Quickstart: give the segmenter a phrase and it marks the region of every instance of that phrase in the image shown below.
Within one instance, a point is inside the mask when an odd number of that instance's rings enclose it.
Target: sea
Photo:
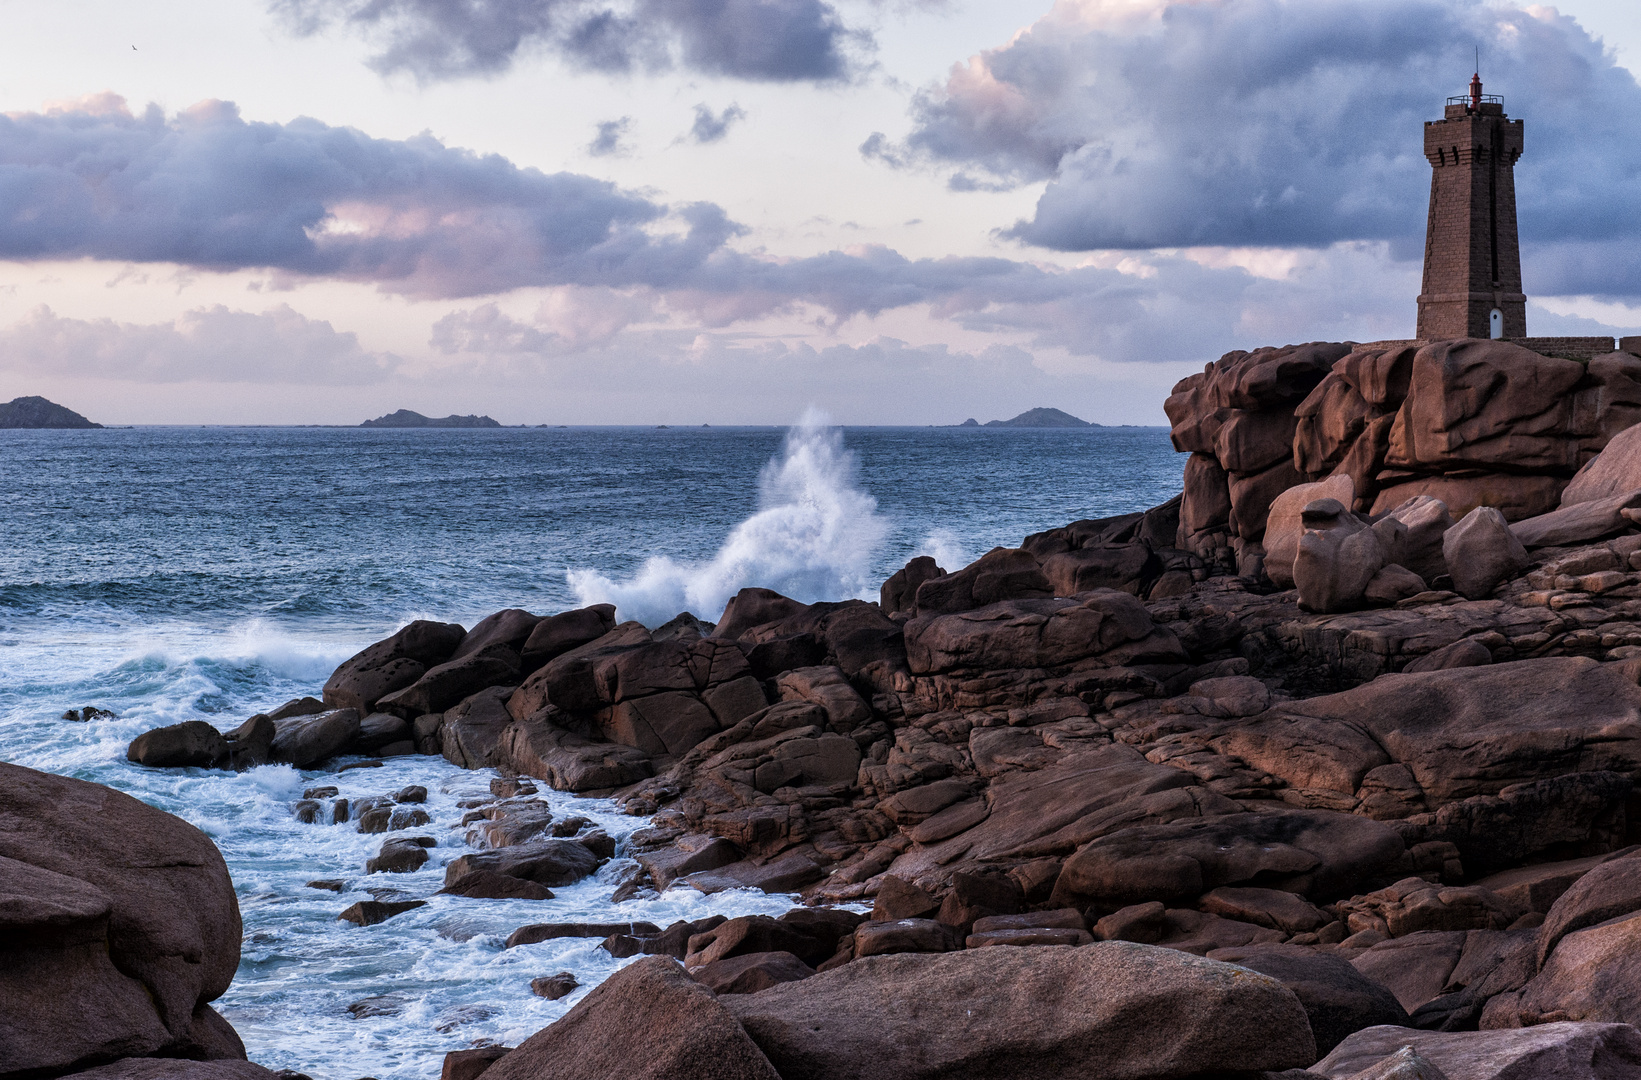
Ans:
[[[620,965],[592,939],[563,939],[507,950],[502,943],[515,927],[539,921],[671,921],[787,911],[794,898],[747,891],[702,896],[689,889],[611,904],[625,857],[543,902],[436,897],[446,863],[466,851],[460,802],[486,795],[492,774],[417,756],[344,771],[265,766],[241,774],[197,769],[143,769],[124,760],[128,741],[152,727],[199,719],[229,730],[251,714],[318,690],[340,661],[418,617],[471,624],[499,608],[522,607],[542,615],[602,601],[653,627],[685,610],[712,622],[738,588],[761,585],[805,601],[876,596],[883,579],[921,553],[953,571],[992,548],[1071,521],[1147,509],[1180,491],[1183,466],[1164,429],[838,428],[811,414],[789,427],[581,427],[433,430],[260,427],[142,427],[79,431],[0,431],[0,760],[109,785],[189,821],[211,837],[227,860],[244,920],[242,959],[233,987],[215,1004],[242,1036],[252,1061],[324,1080],[432,1080],[446,1051],[488,1044],[514,1045],[559,1017]],[[365,875],[364,864],[385,837],[296,821],[291,806],[310,787],[332,785],[353,800],[414,785],[427,788],[433,858],[417,873]],[[621,841],[648,821],[543,787],[556,816],[583,815]],[[336,920],[339,911],[360,899],[425,898],[427,905],[367,929]],[[530,979],[569,971],[581,988],[555,1002],[531,994]],[[87,723],[63,718],[89,705],[114,715]],[[344,881],[342,893],[307,887],[326,878]]]

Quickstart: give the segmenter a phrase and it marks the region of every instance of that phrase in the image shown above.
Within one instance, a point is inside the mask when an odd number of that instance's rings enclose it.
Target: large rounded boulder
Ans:
[[[207,1004],[226,992],[238,965],[242,926],[230,877],[219,851],[202,832],[181,820],[108,787],[0,763],[0,1072],[0,1076],[55,1076],[125,1058],[245,1059],[244,1049],[230,1025]]]

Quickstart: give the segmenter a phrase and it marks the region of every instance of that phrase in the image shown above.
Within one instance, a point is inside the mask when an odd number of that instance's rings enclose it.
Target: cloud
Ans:
[[[338,385],[359,385],[383,382],[397,373],[402,360],[393,354],[364,350],[353,332],[337,332],[328,321],[310,319],[284,305],[256,314],[216,306],[189,311],[172,322],[152,324],[120,323],[108,318],[85,320],[61,317],[46,306],[38,307],[16,325],[0,331],[0,371],[52,376],[86,376],[149,383],[185,382]]]
[[[1503,6],[1478,0],[1137,0],[1124,4],[1061,0],[1052,13],[1005,44],[954,68],[947,82],[916,97],[912,132],[901,146],[870,140],[862,151],[891,164],[911,162],[955,169],[954,189],[1048,182],[1032,217],[1007,230],[1016,239],[1058,250],[1137,249],[1199,245],[1324,245],[1343,240],[1395,240],[1410,255],[1422,238],[1430,175],[1422,153],[1423,121],[1439,118],[1445,96],[1462,92],[1479,46],[1488,91],[1503,93],[1511,116],[1526,119],[1526,154],[1516,169],[1522,238],[1527,244],[1641,237],[1641,89],[1598,40],[1552,8]],[[1539,277],[1539,288],[1570,289],[1575,273],[1559,270]],[[1628,290],[1641,291],[1641,278],[1630,274]]]
[[[273,268],[294,274],[374,283],[389,291],[424,297],[466,296],[563,283],[627,285],[670,281],[697,264],[739,230],[719,209],[706,204],[669,208],[590,176],[523,169],[497,155],[481,155],[447,146],[429,135],[390,141],[303,117],[286,124],[245,122],[233,104],[209,100],[168,118],[154,105],[135,117],[118,100],[99,99],[55,112],[0,115],[0,257],[25,260],[81,257],[138,262],[172,262],[199,269]],[[684,230],[658,236],[651,228],[669,223]]]
[[[587,147],[588,154],[596,157],[622,155],[629,149],[622,141],[630,129],[632,122],[632,116],[624,116],[614,120],[599,122],[596,126],[596,135]]]
[[[713,143],[723,139],[732,125],[746,117],[746,112],[737,104],[732,104],[724,108],[721,113],[715,115],[705,103],[694,105],[695,118],[689,134],[689,140],[699,144]]]
[[[681,67],[699,73],[760,82],[833,81],[850,79],[873,44],[868,33],[847,27],[835,7],[819,0],[571,0],[270,0],[269,9],[293,32],[306,36],[339,25],[364,34],[379,48],[369,64],[382,74],[408,73],[425,82],[508,70],[522,53],[542,50],[583,68],[613,73]]]

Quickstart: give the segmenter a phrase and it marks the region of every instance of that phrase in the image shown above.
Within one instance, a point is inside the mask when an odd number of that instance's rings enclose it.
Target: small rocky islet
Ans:
[[[1190,453],[1182,495],[1148,511],[1050,529],[953,571],[918,557],[883,584],[879,600],[804,604],[764,589],[743,589],[711,625],[687,614],[651,630],[601,605],[544,617],[506,609],[471,627],[418,621],[342,663],[320,691],[223,732],[200,721],[144,733],[128,750],[139,765],[241,769],[426,753],[501,775],[467,810],[467,852],[445,866],[446,893],[544,900],[618,854],[636,861],[614,897],[749,888],[801,898],[787,914],[658,924],[532,922],[508,946],[581,935],[632,961],[518,1048],[472,1047],[444,1059],[446,1080],[595,1077],[840,1078],[1125,1077],[1138,1079],[1624,1078],[1641,1067],[1641,357],[1625,351],[1567,360],[1498,340],[1427,343],[1317,344],[1230,354],[1180,384],[1167,402],[1176,448]],[[239,961],[239,916],[222,857],[191,825],[96,784],[0,765],[0,868],[5,926],[3,1077],[267,1078],[211,1006]],[[348,804],[320,785],[292,808],[301,820],[383,834],[371,876],[421,867],[429,856],[419,787]],[[619,845],[585,819],[551,813],[540,788],[610,798],[650,823]],[[355,904],[341,916],[368,928],[418,900]],[[574,975],[540,973],[535,992],[557,998],[576,989]]]

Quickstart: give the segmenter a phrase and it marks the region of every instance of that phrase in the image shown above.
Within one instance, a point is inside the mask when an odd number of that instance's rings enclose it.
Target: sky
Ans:
[[[1412,336],[1429,181],[1420,132],[1475,68],[1526,125],[1526,152],[1516,171],[1530,334],[1641,334],[1641,7],[1630,0],[1578,0],[1555,7],[1469,0],[138,0],[0,0],[8,32],[0,37],[0,399],[39,393],[106,423],[352,423],[395,410],[488,414],[504,424],[781,424],[814,407],[845,424],[950,424],[1052,405],[1101,424],[1158,424],[1171,385],[1229,350],[1315,340],[1374,340]]]

